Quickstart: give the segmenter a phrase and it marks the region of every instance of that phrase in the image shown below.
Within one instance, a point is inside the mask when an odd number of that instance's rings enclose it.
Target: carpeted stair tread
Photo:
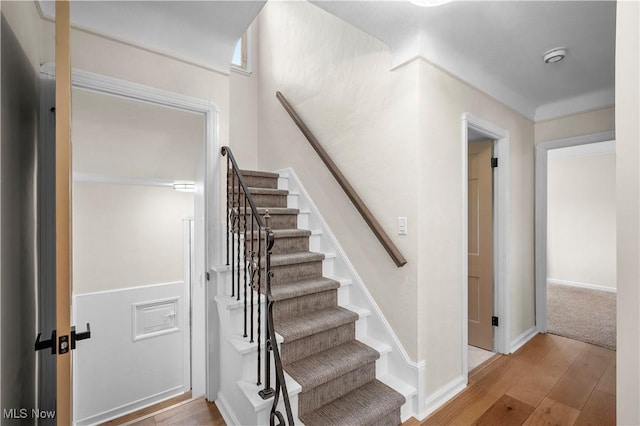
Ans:
[[[279,178],[279,174],[277,173],[261,171],[249,170],[240,170],[241,174],[244,176],[250,176],[267,178],[271,178],[275,179]]]
[[[290,191],[279,189],[270,188],[256,187],[248,187],[249,193],[253,195],[288,195]],[[237,188],[238,187],[234,187],[234,193],[236,194],[238,193]]]
[[[374,380],[331,402],[306,415],[300,416],[303,423],[308,426],[322,425],[367,426],[380,424],[379,420],[387,417],[392,412],[399,409],[405,402],[405,398],[400,394],[378,380]]]
[[[332,279],[321,277],[312,279],[297,281],[289,283],[276,285],[271,288],[273,301],[283,300],[317,293],[328,290],[336,289],[340,287],[340,283]]]
[[[375,350],[357,340],[353,340],[287,365],[287,373],[293,377],[302,387],[303,392],[316,387],[376,360],[380,357],[380,354]]]
[[[273,254],[271,257],[271,267],[286,265],[291,265],[311,262],[315,262],[324,260],[325,255],[321,253],[309,252],[298,252],[300,253],[280,254]]]
[[[286,343],[308,336],[343,325],[354,322],[358,319],[358,315],[351,311],[338,306],[331,308],[312,312],[307,315],[277,320],[274,323],[276,332],[281,335]]]
[[[258,214],[263,215],[267,212],[265,211],[268,210],[270,215],[279,214],[289,214],[296,215],[300,213],[300,210],[296,208],[272,207],[266,207],[268,208],[261,207],[257,207]],[[247,214],[251,211],[251,207],[239,207],[240,214]]]
[[[284,238],[308,237],[313,233],[309,230],[301,229],[272,229],[273,235],[275,239]],[[258,235],[258,231],[254,231],[253,235],[255,239]],[[261,233],[264,235],[264,232]],[[271,209],[270,212],[271,215]]]

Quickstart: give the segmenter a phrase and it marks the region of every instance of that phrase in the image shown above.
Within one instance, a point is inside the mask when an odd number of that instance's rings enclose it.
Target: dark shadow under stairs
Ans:
[[[279,174],[254,171],[241,171],[261,215],[268,208],[275,240],[271,262],[273,277],[271,282],[274,305],[274,323],[276,332],[282,336],[281,355],[285,371],[301,385],[298,410],[300,420],[307,425],[397,425],[401,424],[400,407],[406,402],[403,396],[375,378],[375,362],[381,356],[378,352],[355,339],[355,324],[358,314],[338,306],[337,296],[338,282],[323,276],[322,266],[324,254],[309,252],[310,231],[297,229],[297,216],[299,210],[286,207],[288,191],[277,189]]]

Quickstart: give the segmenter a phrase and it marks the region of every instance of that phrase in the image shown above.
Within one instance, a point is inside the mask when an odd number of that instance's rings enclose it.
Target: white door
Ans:
[[[492,167],[491,163],[493,141],[487,141],[473,142],[469,144],[468,159],[468,285],[468,340],[470,345],[493,351],[493,328],[492,323],[494,294],[493,275],[493,214],[492,210],[493,198]]]

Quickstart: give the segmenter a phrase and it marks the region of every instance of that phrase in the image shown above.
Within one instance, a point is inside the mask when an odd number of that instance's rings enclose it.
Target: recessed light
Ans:
[[[551,49],[544,53],[543,57],[544,63],[556,63],[562,61],[566,57],[567,49],[564,47],[558,47]]]

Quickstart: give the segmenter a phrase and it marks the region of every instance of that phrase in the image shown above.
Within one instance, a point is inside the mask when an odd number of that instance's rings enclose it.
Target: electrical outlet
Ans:
[[[405,217],[398,217],[398,234],[401,235],[407,235],[407,218]]]

